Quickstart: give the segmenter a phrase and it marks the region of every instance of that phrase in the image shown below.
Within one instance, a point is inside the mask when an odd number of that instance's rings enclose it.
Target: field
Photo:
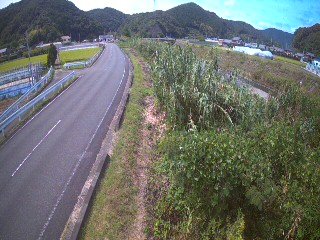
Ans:
[[[292,59],[283,57],[281,56],[275,56],[275,60],[288,63],[293,64],[299,66],[303,68],[305,68],[306,64],[301,62],[297,60]]]
[[[218,62],[223,69],[231,71],[238,68],[239,73],[249,79],[270,87],[276,89],[286,84],[295,83],[299,84],[302,83],[302,87],[305,92],[311,95],[319,96],[320,92],[320,78],[317,76],[303,69],[302,63],[297,61],[276,56],[275,60],[270,60],[231,51],[227,51],[220,48],[217,48],[219,56]],[[208,58],[207,54],[210,48],[205,46],[191,45],[193,49],[200,58]]]
[[[91,48],[75,50],[62,52],[60,54],[61,64],[63,64],[67,62],[82,61],[90,59],[95,54],[101,49],[97,47],[98,48]],[[13,61],[7,62],[0,65],[0,71],[6,71],[12,69],[18,68],[29,64],[29,59],[27,58],[22,58],[24,59],[20,59]],[[47,55],[45,54],[43,55],[35,56],[30,58],[31,63],[40,62],[45,65],[47,60]]]
[[[2,71],[6,71],[17,68],[25,66],[29,64],[29,59],[27,58],[22,58],[24,59],[13,60],[15,61],[6,62],[0,65],[0,72]],[[43,64],[46,64],[47,59],[47,55],[45,54],[43,55],[35,56],[30,58],[31,63],[35,63],[39,62]]]
[[[76,50],[61,52],[60,54],[61,64],[68,63],[66,62],[84,61],[89,59],[95,55],[95,54],[101,49],[97,47],[95,48],[89,48]]]

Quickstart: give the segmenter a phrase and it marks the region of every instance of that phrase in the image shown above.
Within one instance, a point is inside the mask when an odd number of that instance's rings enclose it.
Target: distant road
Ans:
[[[91,68],[81,71],[81,77],[64,92],[17,132],[13,137],[0,147],[0,239],[59,239],[70,214],[71,213],[98,152],[112,118],[119,103],[128,77],[129,65],[128,61],[117,45],[113,44],[108,44],[100,59]]]

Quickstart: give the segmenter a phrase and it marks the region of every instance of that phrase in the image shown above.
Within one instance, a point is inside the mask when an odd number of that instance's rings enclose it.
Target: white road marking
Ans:
[[[80,157],[73,170],[72,173],[64,187],[62,192],[58,198],[46,222],[43,227],[41,232],[38,238],[39,240],[43,238],[45,232],[50,222],[54,215],[57,208],[65,193],[67,189],[81,162],[87,154],[87,152],[100,127],[108,112],[112,105],[119,90],[124,78],[126,71],[124,67],[124,72],[122,78],[115,94],[112,99],[112,100],[102,118],[97,127],[90,140],[85,149],[85,150]]]
[[[73,85],[83,76],[81,76],[73,82],[64,90],[59,94],[51,101],[37,113],[21,127],[3,144],[2,143],[1,148],[5,145],[16,135],[23,129],[35,118],[43,111],[47,108],[58,99]]]
[[[33,149],[21,163],[13,173],[12,176],[13,177],[16,173],[22,166],[27,160],[31,155],[39,146],[45,139],[54,129],[61,121],[60,119],[49,131],[41,140]]]

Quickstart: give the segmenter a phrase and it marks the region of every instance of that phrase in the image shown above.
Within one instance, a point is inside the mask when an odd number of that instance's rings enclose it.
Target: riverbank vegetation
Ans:
[[[160,43],[139,40],[132,42],[131,46],[139,51],[149,63],[152,74],[154,94],[157,100],[158,108],[166,114],[167,132],[158,145],[158,156],[153,167],[154,174],[150,181],[150,203],[154,205],[149,212],[150,222],[149,235],[161,239],[314,239],[320,238],[320,208],[318,203],[320,199],[320,146],[320,111],[319,102],[308,96],[294,83],[285,82],[279,89],[278,93],[266,102],[237,84],[237,71],[233,71],[231,79],[227,80],[220,71],[220,56],[213,48],[204,59],[200,58],[187,46],[182,47]]]

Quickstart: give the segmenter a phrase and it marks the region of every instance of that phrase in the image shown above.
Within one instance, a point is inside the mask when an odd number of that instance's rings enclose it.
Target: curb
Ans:
[[[129,60],[129,73],[127,81],[122,98],[115,114],[109,127],[109,129],[103,141],[99,152],[93,165],[91,169],[88,177],[84,185],[72,212],[69,217],[64,230],[60,238],[62,240],[76,240],[78,236],[83,220],[84,221],[89,204],[94,192],[96,186],[101,177],[102,170],[107,168],[110,162],[110,158],[108,154],[110,149],[111,149],[113,136],[114,136],[115,132],[119,130],[121,124],[121,120],[123,116],[129,95],[131,86],[133,81],[133,65],[130,58],[124,53],[126,58]]]

